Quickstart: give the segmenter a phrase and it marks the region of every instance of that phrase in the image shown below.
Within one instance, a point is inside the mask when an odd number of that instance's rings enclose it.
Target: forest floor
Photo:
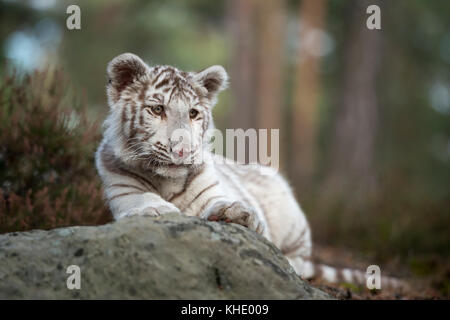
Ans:
[[[387,275],[396,277],[407,282],[409,288],[407,290],[396,288],[381,288],[381,290],[370,290],[366,288],[345,283],[337,284],[326,282],[320,279],[314,279],[309,281],[312,285],[321,289],[327,292],[335,298],[344,300],[348,299],[357,300],[365,299],[378,300],[433,299],[450,299],[450,295],[446,287],[450,278],[450,262],[438,261],[439,268],[431,275],[419,277],[411,275],[411,271],[405,266],[394,260],[380,266],[382,275]],[[347,250],[332,247],[320,246],[314,246],[313,252],[313,261],[341,268],[348,267],[365,271],[368,266],[375,263],[369,263],[370,259],[364,259]]]

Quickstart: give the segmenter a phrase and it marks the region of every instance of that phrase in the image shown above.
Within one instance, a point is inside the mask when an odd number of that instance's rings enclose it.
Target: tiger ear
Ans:
[[[227,73],[223,67],[218,65],[215,65],[194,74],[193,78],[197,85],[201,87],[206,97],[212,100],[214,100],[219,92],[223,90],[227,87],[228,76]]]
[[[114,103],[119,99],[120,94],[127,86],[131,84],[137,79],[147,73],[147,67],[145,63],[137,56],[131,53],[125,53],[116,57],[108,64],[107,69],[108,84],[107,87],[108,98]]]

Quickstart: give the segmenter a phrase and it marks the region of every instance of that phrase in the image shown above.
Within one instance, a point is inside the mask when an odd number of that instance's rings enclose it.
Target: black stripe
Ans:
[[[218,198],[222,198],[226,199],[225,198],[224,196],[215,196],[210,198],[202,205],[202,206],[197,214],[197,216],[201,215],[202,213],[208,206],[212,201],[218,199]]]
[[[190,185],[194,179],[202,173],[204,169],[204,165],[201,166],[201,167],[196,170],[191,171],[186,179],[185,183],[182,190],[171,197],[168,201],[171,202],[175,200],[175,199],[179,197],[186,192],[187,189]]]
[[[157,82],[159,78],[166,70],[165,67],[157,76],[156,74],[156,78],[152,81],[152,85],[153,85]]]
[[[117,187],[128,188],[132,188],[136,189],[145,193],[146,192],[148,191],[146,190],[145,190],[137,186],[126,184],[112,184],[114,185],[109,185],[108,188]]]
[[[108,201],[111,201],[116,198],[124,196],[131,195],[142,194],[139,192],[126,192],[128,193],[123,193],[116,195],[113,196],[108,199]]]
[[[164,79],[157,84],[155,85],[155,89],[158,89],[163,86],[167,84],[168,84],[170,79],[168,78],[166,78]]]
[[[287,246],[281,249],[282,253],[286,255],[291,253],[303,246],[305,243],[304,237],[306,232],[306,228],[303,228],[301,232],[297,238],[293,243],[293,244]],[[291,231],[285,238],[288,238],[292,233]]]
[[[148,190],[153,192],[158,193],[158,189],[154,186],[152,182],[136,173],[129,170],[125,168],[125,164],[124,164],[117,158],[113,155],[112,150],[106,150],[106,148],[110,149],[111,147],[109,145],[105,145],[101,151],[101,158],[102,162],[106,169],[113,173],[121,175],[127,175],[139,181],[143,186],[154,190]]]
[[[181,211],[184,211],[190,208],[193,203],[203,194],[208,190],[218,185],[219,185],[219,181],[216,181],[216,182],[212,184],[205,188],[192,199],[188,206],[184,209]]]

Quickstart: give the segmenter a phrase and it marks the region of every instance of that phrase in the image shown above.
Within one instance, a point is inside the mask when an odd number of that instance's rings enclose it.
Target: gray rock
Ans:
[[[239,225],[210,222],[191,217],[170,214],[158,218],[142,217],[132,217],[102,226],[61,228],[48,231],[37,230],[0,235],[0,299],[214,299],[330,299],[327,294],[310,286],[298,277],[280,251],[266,239]],[[79,265],[81,273],[81,289],[68,290],[66,282],[70,274],[65,272],[70,265]]]

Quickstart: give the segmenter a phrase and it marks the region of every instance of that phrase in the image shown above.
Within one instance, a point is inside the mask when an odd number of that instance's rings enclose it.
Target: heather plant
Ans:
[[[97,122],[88,119],[85,106],[75,95],[68,82],[60,70],[37,72],[30,75],[20,76],[16,74],[0,78],[0,233],[33,229],[45,229],[73,225],[93,225],[105,223],[111,218],[103,203],[101,185],[94,166],[94,152],[100,138],[100,134]]]

